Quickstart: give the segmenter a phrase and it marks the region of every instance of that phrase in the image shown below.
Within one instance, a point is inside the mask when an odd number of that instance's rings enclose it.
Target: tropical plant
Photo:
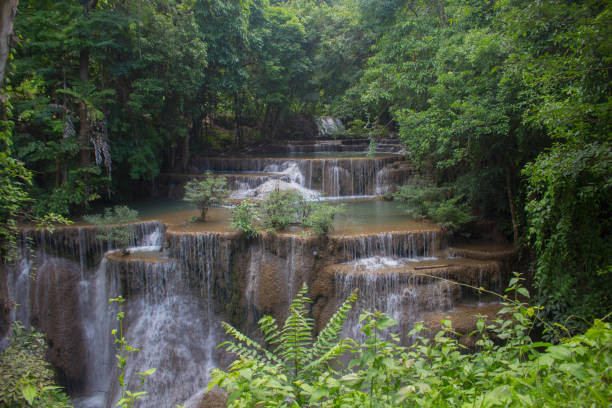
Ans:
[[[354,347],[354,341],[346,339],[339,339],[343,324],[356,298],[355,292],[350,295],[315,338],[312,335],[314,328],[313,319],[309,317],[308,305],[312,301],[306,297],[307,287],[304,285],[290,305],[289,314],[281,329],[272,317],[266,316],[259,320],[259,326],[269,348],[264,347],[249,338],[227,323],[223,323],[226,333],[234,339],[221,344],[230,352],[234,353],[239,357],[231,364],[229,373],[213,369],[212,379],[208,386],[208,390],[217,385],[227,389],[231,393],[229,401],[230,406],[255,406],[262,404],[273,406],[289,406],[294,403],[301,407],[309,402],[309,391],[306,387],[311,380],[327,372],[338,358]]]
[[[227,182],[225,177],[221,176],[213,176],[211,172],[207,172],[202,180],[193,179],[185,184],[185,193],[184,200],[194,203],[200,211],[200,220],[205,221],[206,215],[209,208],[213,206],[217,206],[222,204],[225,198],[229,195],[230,191],[225,188]]]
[[[117,206],[110,208],[106,208],[103,215],[94,215],[84,216],[85,220],[97,226],[99,230],[97,234],[97,238],[108,243],[109,246],[114,245],[120,249],[123,255],[127,255],[129,252],[127,248],[135,235],[135,227],[134,223],[138,220],[138,212],[126,206]]]
[[[475,340],[475,347],[470,354],[459,341],[450,321],[443,319],[439,332],[428,334],[422,323],[417,323],[407,335],[414,340],[410,346],[401,346],[399,337],[387,330],[398,323],[385,314],[374,311],[363,311],[359,319],[365,339],[360,345],[349,339],[337,340],[341,324],[355,297],[354,293],[334,316],[327,327],[319,333],[318,339],[325,338],[327,352],[313,362],[308,358],[319,350],[311,341],[312,325],[306,308],[305,287],[291,305],[285,326],[280,330],[272,318],[265,317],[259,321],[268,347],[255,342],[228,325],[223,325],[234,340],[223,344],[238,357],[226,373],[215,369],[209,389],[218,384],[229,392],[229,407],[269,406],[274,407],[414,407],[506,407],[511,406],[550,407],[605,407],[612,403],[611,374],[609,368],[612,357],[612,326],[598,319],[585,334],[566,339],[557,345],[532,341],[529,335],[538,316],[538,308],[520,301],[530,296],[516,273],[502,298],[504,306],[495,318],[480,316],[471,335]],[[346,365],[340,363],[348,353],[354,358]],[[551,331],[560,328],[551,324]]]
[[[14,321],[11,327],[11,333],[9,337],[9,345],[0,354],[0,405],[9,408],[41,407],[56,408],[62,408],[73,407],[70,399],[54,381],[55,374],[50,363],[46,362],[47,346],[44,335],[32,329],[27,329],[18,321]]]
[[[123,309],[123,304],[125,300],[121,295],[116,298],[109,299],[109,303],[119,303],[119,309],[116,318],[119,325],[119,329],[113,329],[111,333],[114,339],[113,343],[117,350],[116,359],[117,357],[117,365],[120,370],[118,381],[121,393],[120,398],[116,406],[123,408],[132,408],[136,407],[136,402],[146,396],[147,392],[142,390],[138,391],[132,391],[127,388],[127,382],[125,378],[127,360],[130,353],[137,352],[141,350],[127,344],[123,330],[123,323],[125,316]],[[143,387],[147,377],[155,373],[156,368],[152,368],[145,371],[137,373],[140,378],[140,385]]]

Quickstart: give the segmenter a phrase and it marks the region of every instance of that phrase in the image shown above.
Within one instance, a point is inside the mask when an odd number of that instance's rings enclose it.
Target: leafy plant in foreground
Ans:
[[[227,182],[225,177],[221,176],[213,176],[212,173],[208,172],[203,180],[198,180],[195,179],[188,182],[185,187],[185,193],[184,200],[194,203],[200,211],[200,220],[205,221],[207,212],[210,207],[222,204],[224,199],[229,195],[230,191],[225,188]]]
[[[7,408],[38,407],[61,408],[73,407],[70,399],[54,381],[54,373],[51,366],[45,359],[47,348],[43,334],[31,329],[26,329],[20,322],[16,321],[12,323],[10,342],[8,347],[0,353],[0,405]]]
[[[443,319],[441,331],[429,334],[421,322],[407,334],[415,341],[407,347],[400,344],[397,336],[386,331],[397,323],[384,313],[365,311],[359,316],[365,339],[360,345],[349,339],[336,340],[339,328],[330,338],[325,328],[318,336],[327,338],[328,352],[312,364],[308,358],[312,324],[307,316],[305,292],[304,288],[293,303],[285,327],[280,331],[271,317],[265,317],[259,322],[268,344],[278,344],[267,349],[225,324],[226,330],[236,341],[223,344],[238,357],[227,373],[216,370],[209,386],[219,385],[230,393],[229,407],[416,407],[608,407],[612,402],[612,373],[609,369],[612,359],[612,326],[598,319],[585,334],[567,339],[557,345],[532,341],[529,335],[539,310],[522,302],[530,294],[521,286],[522,278],[517,275],[510,281],[506,296],[502,296],[504,305],[495,319],[479,318],[474,333],[476,349],[470,354],[459,342],[450,321]],[[345,367],[336,360],[348,350],[354,357]],[[346,301],[339,312],[345,314],[348,310]],[[309,369],[314,363],[317,369]]]
[[[116,298],[109,299],[109,303],[117,302],[119,305],[119,311],[115,319],[119,322],[119,329],[113,329],[111,333],[114,338],[114,344],[117,349],[117,365],[120,369],[120,373],[118,380],[121,391],[121,397],[116,406],[123,408],[134,408],[136,402],[144,397],[148,393],[145,391],[138,391],[134,392],[127,389],[127,383],[125,377],[125,373],[127,362],[127,357],[129,353],[136,352],[140,350],[127,344],[123,331],[123,322],[125,315],[123,308],[123,304],[126,300],[121,296]],[[147,377],[155,373],[156,368],[152,368],[142,372],[137,373],[140,377],[142,387]]]
[[[311,391],[308,387],[311,380],[327,372],[336,359],[353,348],[354,342],[348,339],[338,339],[345,319],[356,299],[356,293],[351,294],[316,337],[312,336],[314,327],[307,305],[312,301],[306,297],[307,287],[303,286],[290,306],[289,315],[281,329],[272,317],[266,316],[258,321],[268,347],[263,347],[249,338],[227,323],[223,323],[225,330],[234,340],[222,343],[230,352],[237,354],[238,359],[231,364],[229,373],[214,369],[208,389],[218,385],[231,391],[229,406],[254,406],[264,402],[267,406],[289,406],[287,402],[292,401],[299,405],[306,404]]]

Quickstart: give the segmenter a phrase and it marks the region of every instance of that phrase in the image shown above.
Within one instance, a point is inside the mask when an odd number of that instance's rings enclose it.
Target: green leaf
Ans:
[[[37,397],[38,393],[38,391],[36,387],[30,384],[27,385],[21,388],[21,391],[24,398],[28,403],[29,405],[33,405],[33,400]]]

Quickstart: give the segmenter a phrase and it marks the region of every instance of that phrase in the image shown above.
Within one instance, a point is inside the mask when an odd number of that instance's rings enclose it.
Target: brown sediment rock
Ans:
[[[438,332],[442,327],[441,320],[450,320],[452,323],[452,329],[460,339],[460,343],[470,348],[474,348],[475,336],[470,336],[470,334],[477,329],[476,324],[480,317],[478,316],[486,316],[485,320],[486,324],[489,324],[498,317],[498,312],[502,309],[503,305],[498,302],[492,302],[490,303],[457,305],[448,311],[442,312],[428,312],[423,315],[423,320],[425,327],[431,329],[430,334],[432,335]]]
[[[444,279],[477,287],[482,286],[489,289],[495,289],[501,281],[501,263],[496,261],[484,261],[462,258],[452,258],[448,259],[425,260],[417,262],[409,262],[397,267],[387,267],[375,269],[368,269],[364,266],[347,264],[332,265],[328,268],[332,274],[348,274],[357,276],[361,274],[378,275],[393,275],[404,276],[405,282],[415,282],[419,284]]]
[[[198,408],[225,408],[227,404],[228,396],[222,389],[214,388],[204,394]]]
[[[64,384],[68,384],[73,389],[78,389],[84,377],[87,362],[83,334],[82,321],[78,288],[81,278],[81,270],[79,265],[61,258],[51,257],[42,255],[35,272],[33,279],[30,283],[30,320],[33,325],[46,334],[49,345],[49,359],[57,370]]]
[[[517,250],[513,245],[509,244],[485,243],[470,243],[468,244],[456,244],[448,248],[448,253],[453,256],[484,260],[489,260],[506,261],[516,256]]]

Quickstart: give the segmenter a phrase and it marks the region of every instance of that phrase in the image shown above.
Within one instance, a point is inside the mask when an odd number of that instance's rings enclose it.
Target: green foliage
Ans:
[[[116,319],[119,324],[119,329],[113,329],[111,333],[114,339],[113,343],[117,349],[117,365],[120,370],[118,381],[121,392],[120,398],[116,405],[117,407],[126,408],[132,408],[136,407],[137,401],[145,397],[147,393],[146,391],[131,391],[127,389],[127,384],[125,378],[125,372],[127,363],[127,359],[130,353],[141,351],[133,346],[128,345],[123,333],[123,322],[125,315],[123,308],[123,304],[126,300],[121,296],[115,298],[109,299],[109,303],[119,303],[119,310]],[[155,373],[156,368],[152,368],[138,373],[141,383],[142,388],[147,377]]]
[[[258,219],[257,204],[247,198],[236,205],[232,210],[231,224],[232,228],[238,229],[245,233],[248,238],[254,238],[260,235],[260,232],[258,226]]]
[[[304,200],[300,193],[295,191],[275,189],[271,191],[267,197],[260,203],[259,213],[261,222],[264,229],[272,232],[285,230],[290,224],[299,222],[302,208]]]
[[[117,247],[121,250],[123,254],[127,254],[127,248],[135,235],[135,227],[134,223],[138,220],[138,212],[126,206],[116,206],[105,208],[104,215],[90,215],[84,217],[86,221],[91,223],[98,227],[97,238],[101,240]]]
[[[55,375],[51,366],[45,359],[47,352],[47,346],[44,335],[32,329],[26,329],[20,322],[16,321],[11,325],[10,345],[0,353],[0,404],[4,407],[10,408],[41,407],[57,408],[72,407],[70,399],[54,381]]]
[[[313,371],[308,369],[309,350],[319,351],[312,341],[304,289],[294,301],[284,328],[280,330],[271,317],[260,319],[260,326],[269,347],[265,348],[226,324],[226,331],[236,340],[223,344],[239,357],[226,372],[215,370],[209,388],[218,385],[230,392],[229,407],[271,406],[276,407],[349,407],[361,406],[384,407],[502,407],[514,406],[547,407],[551,406],[576,407],[608,406],[612,401],[610,365],[612,358],[612,326],[598,319],[585,334],[566,339],[557,345],[532,341],[529,335],[538,313],[537,309],[519,301],[519,296],[529,296],[517,275],[511,281],[501,310],[496,318],[480,318],[472,335],[476,340],[476,351],[468,354],[458,341],[450,321],[443,321],[440,332],[427,335],[422,323],[417,323],[409,334],[415,341],[409,346],[400,345],[398,336],[386,332],[397,323],[382,313],[365,311],[359,316],[365,339],[360,345],[349,339],[337,340],[342,318],[348,310],[346,302],[331,320],[333,336],[325,329],[318,336],[327,338],[324,356],[333,355],[335,359],[349,350],[352,360],[346,365],[327,359]]]
[[[241,230],[250,238],[258,236],[262,230],[272,233],[286,230],[291,224],[298,225],[308,228],[317,235],[326,235],[332,227],[335,216],[344,210],[343,205],[333,205],[323,202],[318,203],[306,201],[299,192],[287,190],[275,189],[263,201],[259,202],[248,200],[241,201],[232,211],[232,227]]]
[[[578,146],[557,146],[540,156],[536,161],[525,168],[525,174],[528,178],[528,201],[526,206],[529,216],[529,230],[538,257],[535,283],[538,288],[538,299],[545,307],[545,312],[550,319],[561,322],[572,330],[584,330],[584,320],[571,318],[576,315],[591,319],[611,312],[610,296],[612,285],[608,268],[612,260],[612,221],[609,215],[609,205],[612,200],[612,158],[610,143],[592,143]]]
[[[228,373],[214,369],[208,390],[216,385],[226,388],[230,391],[229,406],[256,406],[263,403],[272,406],[290,406],[293,402],[299,406],[307,404],[309,391],[307,387],[309,380],[325,373],[330,369],[336,359],[352,349],[354,341],[339,338],[344,321],[356,298],[355,292],[346,300],[315,339],[312,335],[313,329],[313,319],[308,316],[308,305],[312,301],[306,297],[307,288],[305,285],[298,293],[290,306],[289,315],[281,329],[272,317],[266,316],[259,320],[259,325],[267,343],[268,349],[251,340],[227,323],[223,323],[226,333],[234,339],[221,344],[230,352],[240,357],[232,363]]]
[[[205,221],[207,211],[210,207],[221,205],[225,199],[231,192],[225,188],[227,182],[225,177],[221,176],[213,176],[212,173],[207,173],[202,180],[195,179],[188,182],[185,186],[185,195],[183,200],[194,203],[200,211],[200,220]]]
[[[464,199],[460,196],[453,197],[449,198],[450,194],[450,189],[433,186],[428,184],[422,185],[414,183],[400,187],[393,197],[404,205],[408,214],[413,218],[428,218],[432,219],[445,230],[452,234],[460,230],[463,225],[469,222],[473,219],[470,209]]]
[[[324,202],[322,203],[312,203],[308,215],[304,218],[303,223],[306,227],[311,228],[314,233],[318,235],[323,235],[327,234],[333,225],[333,221],[336,215],[344,211],[344,207],[341,205],[333,205]]]

